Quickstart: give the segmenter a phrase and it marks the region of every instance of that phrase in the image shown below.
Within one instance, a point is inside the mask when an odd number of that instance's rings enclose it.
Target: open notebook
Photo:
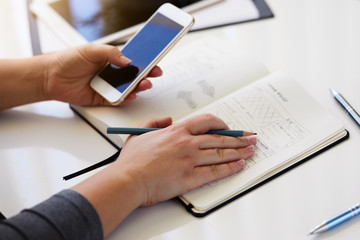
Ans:
[[[120,107],[89,107],[71,106],[73,110],[85,119],[113,143],[120,148],[128,135],[106,135],[106,127],[135,127],[148,118],[172,116],[175,121],[180,121],[193,115],[201,113],[211,113],[220,117],[229,125],[230,129],[241,129],[258,133],[258,141],[254,157],[246,162],[245,169],[236,175],[214,182],[205,185],[179,197],[186,209],[196,216],[203,216],[238,197],[286,170],[308,159],[312,156],[330,147],[348,137],[348,133],[341,122],[322,108],[298,83],[286,74],[281,72],[271,73],[259,62],[242,52],[234,45],[228,44],[224,45],[215,37],[208,37],[178,47],[168,54],[160,64],[164,72],[164,77],[153,79],[153,88],[140,94],[137,100],[128,105]]]

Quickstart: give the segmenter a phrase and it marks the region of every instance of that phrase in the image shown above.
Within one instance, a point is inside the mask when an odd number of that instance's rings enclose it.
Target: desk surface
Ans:
[[[358,189],[360,162],[358,158],[360,154],[360,129],[335,101],[330,94],[328,88],[332,87],[343,94],[356,110],[360,111],[359,79],[360,75],[360,1],[356,0],[330,1],[326,0],[287,1],[267,0],[276,18],[189,34],[182,43],[207,34],[216,34],[223,37],[224,41],[233,41],[254,55],[272,71],[285,71],[296,79],[326,108],[341,120],[350,133],[350,139],[292,170],[208,216],[201,219],[193,218],[177,202],[169,201],[149,207],[137,209],[116,229],[109,239],[306,239],[357,239],[360,234],[360,220],[356,219],[330,232],[317,237],[306,235],[314,226],[353,205],[360,202],[360,193]],[[4,214],[8,216],[15,214],[23,208],[32,206],[64,188],[69,187],[87,176],[83,176],[68,182],[62,181],[62,176],[103,159],[114,153],[115,149],[72,112],[66,104],[51,101],[29,105],[6,111],[0,113],[0,186],[1,190],[0,207]],[[20,53],[18,47],[11,41],[14,52],[0,50],[1,57],[12,57],[27,56],[28,50],[23,41],[18,43],[24,50]],[[11,0],[1,1],[2,5],[10,6]],[[14,38],[18,40],[18,35],[8,29]],[[2,44],[10,43],[5,41],[1,38]],[[55,38],[49,34],[45,38]],[[14,24],[15,29],[20,25]]]

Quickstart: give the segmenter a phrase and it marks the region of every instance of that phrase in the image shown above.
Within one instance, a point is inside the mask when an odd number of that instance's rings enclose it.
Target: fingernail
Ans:
[[[128,58],[123,55],[122,56],[121,54],[120,59],[124,64],[130,64],[132,61]]]
[[[256,145],[257,141],[257,136],[255,135],[251,135],[253,136],[248,136],[247,139],[249,144],[254,145]]]
[[[250,145],[245,148],[246,152],[250,153],[253,152],[254,152],[255,147],[253,146],[255,145]]]
[[[245,160],[243,159],[242,159],[237,162],[237,163],[240,168],[243,168],[245,164]]]

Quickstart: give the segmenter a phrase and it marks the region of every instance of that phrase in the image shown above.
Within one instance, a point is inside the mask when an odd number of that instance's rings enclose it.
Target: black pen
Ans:
[[[335,89],[330,88],[330,91],[334,97],[337,101],[356,122],[360,127],[360,116],[350,104],[343,98],[341,94],[334,90]]]

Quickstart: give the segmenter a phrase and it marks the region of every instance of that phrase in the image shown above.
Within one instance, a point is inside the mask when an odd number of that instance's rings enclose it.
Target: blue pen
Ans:
[[[346,111],[354,120],[360,127],[360,116],[355,110],[345,99],[341,94],[334,90],[335,89],[330,88],[330,91],[334,97],[338,102]]]
[[[162,128],[136,128],[116,127],[110,127],[108,128],[107,129],[107,133],[110,134],[125,134],[138,135],[157,130],[159,130]],[[256,135],[256,133],[240,130],[211,130],[205,133],[206,134],[215,134],[227,136],[239,137],[252,135]]]
[[[309,233],[312,234],[319,233],[327,231],[334,228],[343,223],[355,217],[360,214],[360,204],[356,205],[344,212],[340,214],[329,220],[325,221],[316,227]]]

